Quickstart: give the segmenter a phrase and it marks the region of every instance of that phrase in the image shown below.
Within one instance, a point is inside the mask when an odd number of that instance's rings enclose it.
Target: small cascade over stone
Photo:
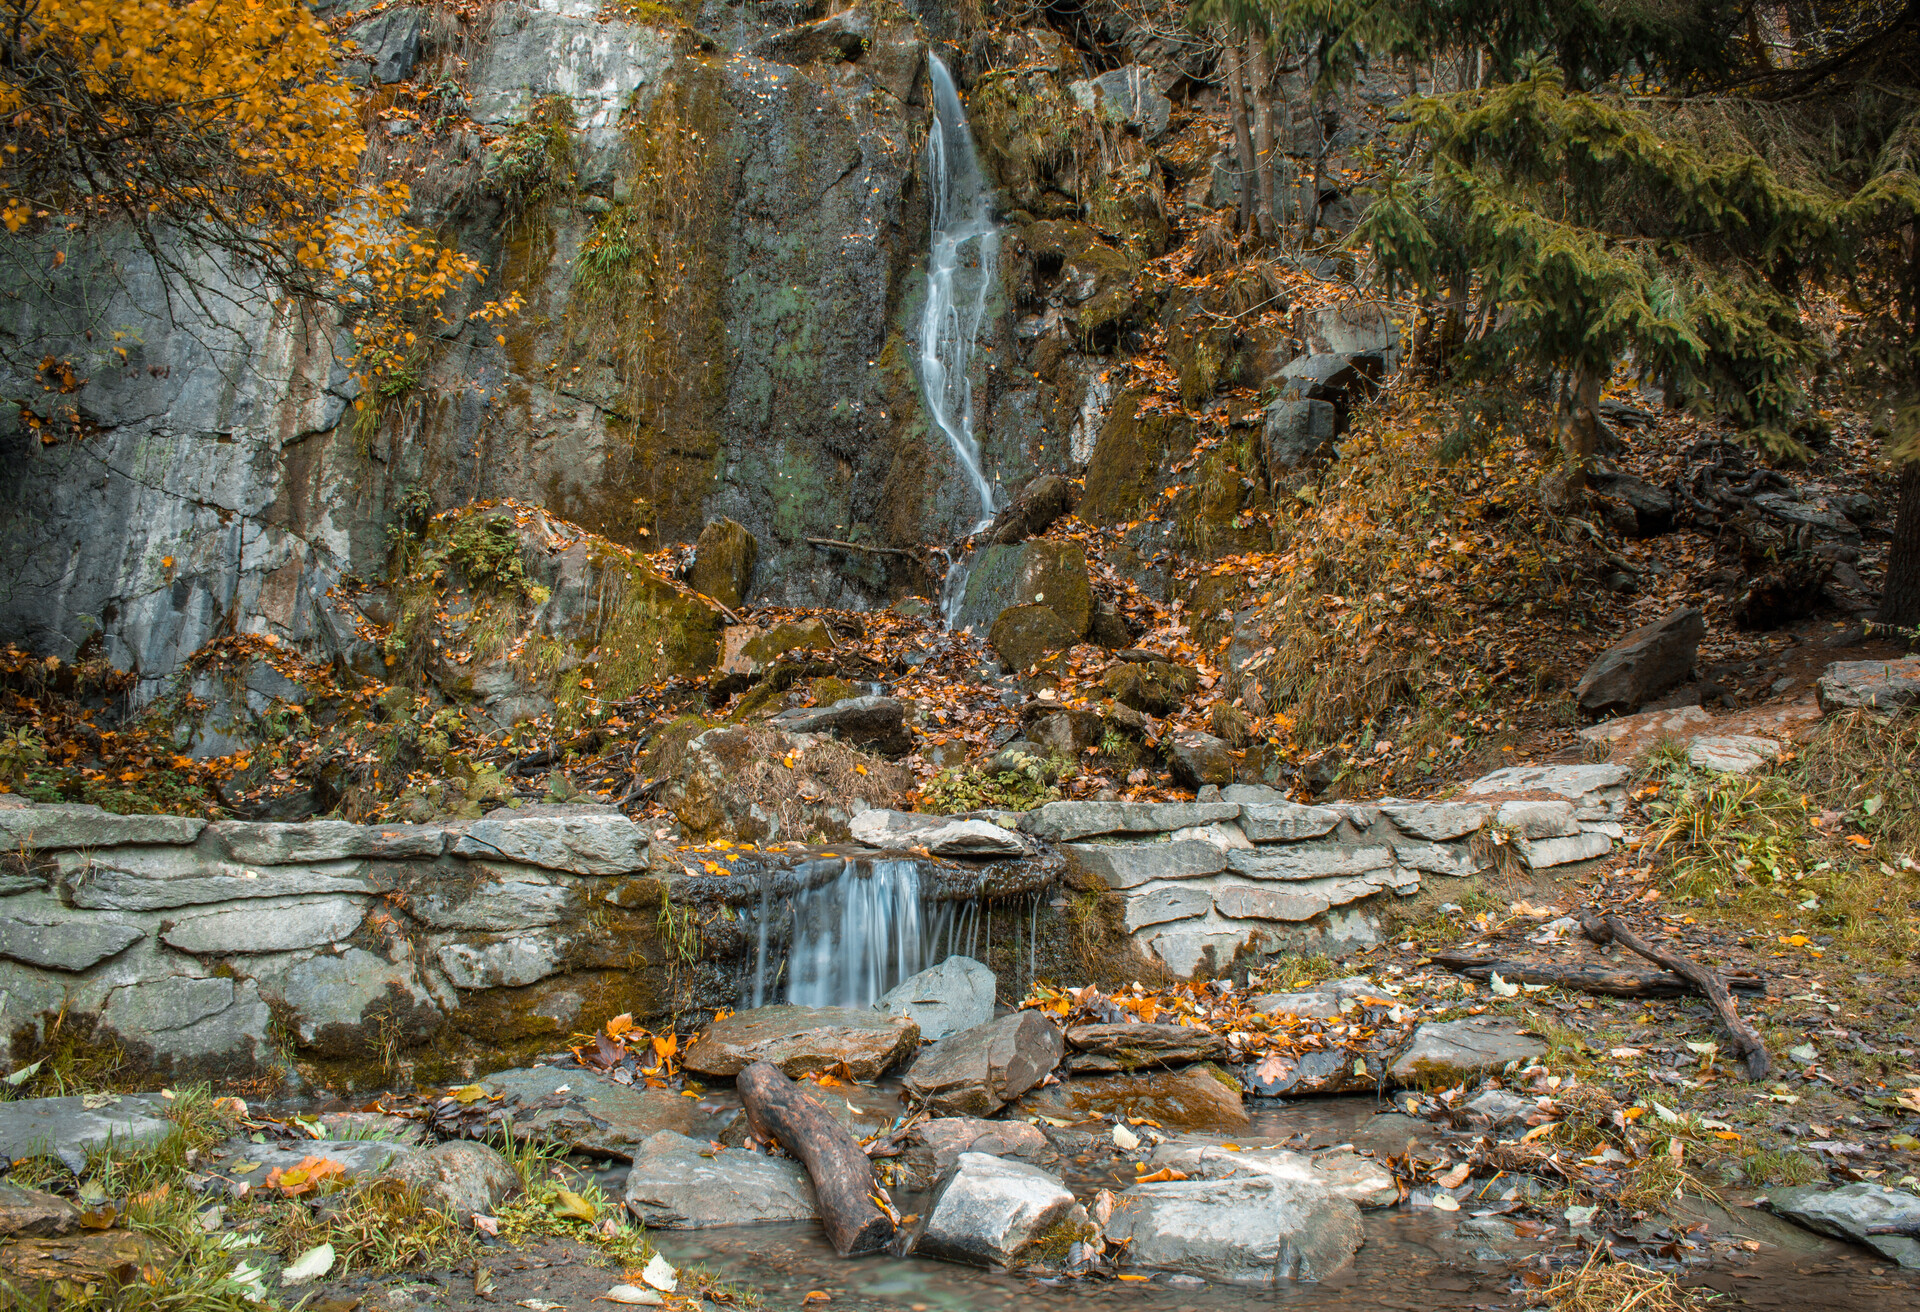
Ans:
[[[984,469],[980,447],[973,431],[973,404],[970,369],[977,338],[996,275],[999,240],[990,189],[981,170],[971,130],[949,70],[938,57],[928,55],[936,118],[927,142],[927,173],[930,185],[931,226],[926,298],[919,331],[919,373],[928,413],[947,440],[968,479],[977,504],[976,531],[990,522],[999,504],[996,488]],[[943,590],[942,608],[950,627],[966,582],[967,563],[958,560],[950,567]]]
[[[740,977],[741,1006],[779,1003],[815,1007],[868,1007],[901,982],[956,955],[986,961],[992,941],[996,908],[1003,917],[1001,930],[1012,931],[1000,948],[1013,961],[1006,982],[1022,992],[1035,978],[1039,914],[1054,873],[1050,862],[1021,862],[1004,864],[992,890],[977,875],[949,863],[902,856],[844,856],[822,852],[795,865],[761,870],[756,900],[739,906],[752,967]]]

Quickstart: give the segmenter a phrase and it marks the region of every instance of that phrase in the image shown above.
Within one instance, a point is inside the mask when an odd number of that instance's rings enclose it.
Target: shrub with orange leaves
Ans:
[[[0,225],[32,251],[77,233],[112,227],[130,234],[176,291],[200,301],[234,294],[197,265],[196,254],[260,273],[278,290],[344,311],[353,324],[362,384],[397,366],[447,293],[485,270],[407,222],[408,190],[402,182],[369,183],[360,174],[366,142],[349,87],[339,77],[328,29],[296,0],[0,0]],[[512,307],[489,303],[480,317],[495,318]],[[56,248],[48,259],[57,268],[66,261]]]

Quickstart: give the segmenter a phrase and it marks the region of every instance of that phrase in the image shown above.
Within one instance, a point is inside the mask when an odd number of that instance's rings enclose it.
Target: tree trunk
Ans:
[[[1244,232],[1252,230],[1255,225],[1254,183],[1256,164],[1250,124],[1246,90],[1243,84],[1241,47],[1239,42],[1223,40],[1222,59],[1230,101],[1238,161],[1237,171],[1239,227]]]
[[[1247,39],[1250,66],[1249,95],[1257,165],[1256,196],[1260,233],[1266,241],[1274,240],[1277,230],[1274,202],[1274,159],[1275,145],[1272,130],[1270,105],[1272,100],[1271,69],[1263,37],[1251,32]]]
[[[874,1187],[871,1164],[862,1149],[831,1115],[778,1068],[764,1061],[748,1065],[735,1080],[751,1128],[759,1137],[777,1142],[804,1165],[813,1183],[825,1233],[842,1257],[882,1251],[894,1236],[893,1221],[870,1200]]]
[[[1324,175],[1327,139],[1325,109],[1316,97],[1309,100],[1309,113],[1314,129],[1313,163],[1309,185],[1303,191],[1301,206],[1301,240],[1303,245],[1311,244],[1318,223]]]
[[[1920,628],[1920,458],[1913,458],[1900,465],[1895,523],[1877,619],[1879,623],[1909,630]]]

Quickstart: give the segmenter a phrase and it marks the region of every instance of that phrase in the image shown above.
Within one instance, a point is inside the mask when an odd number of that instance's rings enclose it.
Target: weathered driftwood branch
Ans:
[[[871,545],[831,539],[808,537],[806,540],[810,545],[876,555],[893,555],[913,558],[917,558],[917,552],[902,548]]]
[[[1732,1037],[1735,1054],[1745,1062],[1749,1078],[1756,1081],[1767,1079],[1772,1072],[1771,1061],[1763,1040],[1754,1028],[1742,1019],[1725,982],[1716,972],[1676,952],[1655,946],[1639,936],[1616,915],[1598,916],[1589,914],[1581,917],[1582,930],[1587,937],[1597,943],[1614,941],[1692,982],[1706,997],[1724,1027]]]
[[[750,1126],[758,1137],[779,1143],[805,1166],[813,1183],[827,1237],[842,1257],[883,1251],[894,1236],[894,1222],[870,1199],[875,1187],[869,1159],[851,1135],[820,1105],[780,1070],[768,1062],[754,1062],[739,1073],[736,1082]]]
[[[1455,951],[1435,953],[1434,962],[1466,977],[1483,980],[1496,972],[1505,980],[1518,983],[1552,985],[1581,992],[1620,997],[1665,997],[1691,995],[1702,992],[1689,979],[1670,971],[1645,971],[1506,959]],[[1758,976],[1729,974],[1724,978],[1730,991],[1764,994],[1765,984]]]

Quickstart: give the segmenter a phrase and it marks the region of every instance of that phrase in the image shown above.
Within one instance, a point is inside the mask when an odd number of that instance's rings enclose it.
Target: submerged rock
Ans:
[[[780,1005],[745,1010],[716,1022],[687,1049],[681,1063],[689,1071],[712,1077],[731,1077],[755,1061],[769,1061],[790,1076],[830,1070],[844,1062],[856,1081],[871,1081],[898,1064],[917,1044],[921,1035],[916,1021],[870,1009],[805,1007]]]
[[[803,1167],[791,1160],[736,1149],[714,1148],[670,1131],[650,1137],[636,1153],[622,1200],[633,1218],[649,1228],[688,1229],[814,1219],[819,1214],[814,1189]]]
[[[1888,1189],[1877,1184],[1858,1182],[1835,1188],[1812,1186],[1774,1189],[1769,1192],[1768,1205],[1772,1211],[1814,1231],[1864,1244],[1904,1268],[1920,1270],[1920,1201],[1920,1195]],[[1875,1228],[1896,1227],[1905,1233],[1872,1233]]]
[[[908,1092],[923,1099],[930,1110],[941,1115],[990,1116],[1035,1086],[1059,1064],[1065,1045],[1058,1028],[1034,1011],[1021,1011],[949,1036],[919,1056],[903,1081]]]
[[[911,1251],[918,1256],[984,1266],[1009,1265],[1066,1218],[1076,1201],[1057,1178],[1037,1167],[976,1152],[962,1153],[938,1184],[927,1205],[925,1222],[912,1241]]]
[[[997,986],[995,974],[979,961],[958,954],[905,980],[874,1003],[875,1009],[891,1015],[903,1015],[916,1022],[922,1040],[937,1041],[956,1033],[983,1025],[992,1019]]]
[[[1323,1280],[1348,1266],[1364,1237],[1359,1212],[1353,1203],[1320,1186],[1266,1176],[1220,1180],[1196,1179],[1137,1185],[1117,1196],[1121,1204],[1105,1227],[1107,1240],[1125,1244],[1126,1261],[1132,1268],[1180,1272],[1230,1284],[1271,1286],[1288,1279]]]
[[[1171,1131],[1220,1132],[1242,1130],[1252,1122],[1242,1103],[1238,1082],[1212,1064],[1197,1064],[1178,1071],[1139,1075],[1116,1074],[1072,1079],[1033,1092],[1019,1102],[1016,1113],[1074,1122],[1119,1114],[1150,1119]]]
[[[1232,1151],[1216,1143],[1169,1141],[1155,1149],[1148,1165],[1178,1171],[1191,1179],[1268,1178],[1327,1189],[1363,1208],[1391,1207],[1400,1197],[1393,1175],[1374,1161],[1347,1150],[1310,1155],[1273,1147]]]
[[[1369,1092],[1381,1087],[1383,1061],[1379,1057],[1338,1048],[1307,1050],[1293,1057],[1270,1058],[1260,1063],[1236,1068],[1236,1073],[1245,1081],[1248,1094],[1263,1097],[1288,1097],[1329,1094]]]

